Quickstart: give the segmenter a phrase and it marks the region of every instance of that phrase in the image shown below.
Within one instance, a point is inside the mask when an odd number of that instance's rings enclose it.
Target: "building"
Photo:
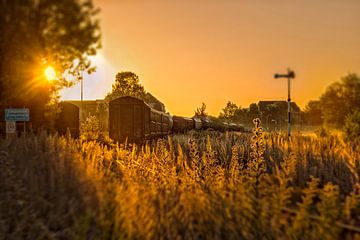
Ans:
[[[279,101],[273,100],[271,101],[259,101],[258,104],[259,112],[266,112],[270,105],[276,105],[281,108],[280,109],[284,110],[285,109],[287,113],[288,102],[286,101]],[[291,112],[298,113],[300,112],[300,108],[299,107],[295,102],[291,102]]]
[[[67,100],[63,102],[70,103],[71,103],[79,107],[80,111],[79,115],[80,117],[80,123],[86,121],[86,119],[90,116],[94,116],[98,118],[100,123],[101,128],[105,131],[108,131],[108,122],[109,114],[108,103],[106,103],[104,99],[99,99],[95,100]],[[159,111],[165,112],[165,105],[156,98],[151,94],[147,93],[144,98],[144,101],[153,108]]]
[[[277,125],[279,129],[280,128],[284,127],[288,120],[288,102],[286,101],[278,101],[275,100],[271,101],[259,101],[258,104],[258,109],[260,113],[262,123],[269,129],[269,127],[273,126],[275,128]],[[295,124],[297,123],[301,123],[301,110],[299,106],[294,102],[291,102],[291,121]]]

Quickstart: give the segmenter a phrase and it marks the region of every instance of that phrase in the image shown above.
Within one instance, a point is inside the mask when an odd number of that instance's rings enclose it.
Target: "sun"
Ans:
[[[56,79],[56,73],[55,69],[51,66],[49,66],[45,69],[44,73],[48,81],[52,81]]]

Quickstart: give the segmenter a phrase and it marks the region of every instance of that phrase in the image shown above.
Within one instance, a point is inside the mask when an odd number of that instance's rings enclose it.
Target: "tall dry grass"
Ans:
[[[345,144],[339,137],[331,136],[324,138],[294,136],[290,139],[282,135],[266,135],[258,124],[252,134],[205,132],[191,132],[185,135],[172,136],[142,145],[119,144],[112,146],[104,146],[95,142],[85,142],[57,136],[42,134],[0,141],[0,239],[205,239],[351,239],[356,237],[356,231],[360,224],[359,149]]]

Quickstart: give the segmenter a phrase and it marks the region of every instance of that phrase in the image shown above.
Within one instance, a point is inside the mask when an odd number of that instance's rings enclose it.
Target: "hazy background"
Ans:
[[[139,75],[142,85],[164,103],[171,114],[193,115],[195,108],[200,106],[203,101],[207,104],[209,113],[217,115],[229,99],[244,107],[259,100],[275,100],[286,99],[286,81],[282,79],[274,79],[272,74],[286,72],[287,67],[291,67],[297,75],[292,88],[293,98],[300,106],[304,106],[308,100],[318,98],[329,84],[350,72],[360,72],[360,0],[303,0],[299,1],[277,0],[250,0],[246,1],[224,0],[173,1],[159,0],[95,0],[95,4],[101,8],[101,24],[103,35],[103,48],[98,56],[94,58],[94,63],[98,68],[97,72],[90,76],[85,76],[84,89],[84,100],[102,98],[109,91],[118,71],[132,71]],[[80,99],[80,89],[78,85],[62,92],[62,99]]]

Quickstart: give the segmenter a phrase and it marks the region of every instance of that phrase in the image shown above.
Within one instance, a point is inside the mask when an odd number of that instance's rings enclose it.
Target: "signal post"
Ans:
[[[288,100],[287,98],[288,106],[288,136],[291,136],[291,98],[290,94],[291,84],[291,79],[293,79],[295,78],[295,74],[293,70],[288,69],[288,73],[286,74],[275,74],[274,77],[275,79],[280,78],[287,78],[288,92]]]

